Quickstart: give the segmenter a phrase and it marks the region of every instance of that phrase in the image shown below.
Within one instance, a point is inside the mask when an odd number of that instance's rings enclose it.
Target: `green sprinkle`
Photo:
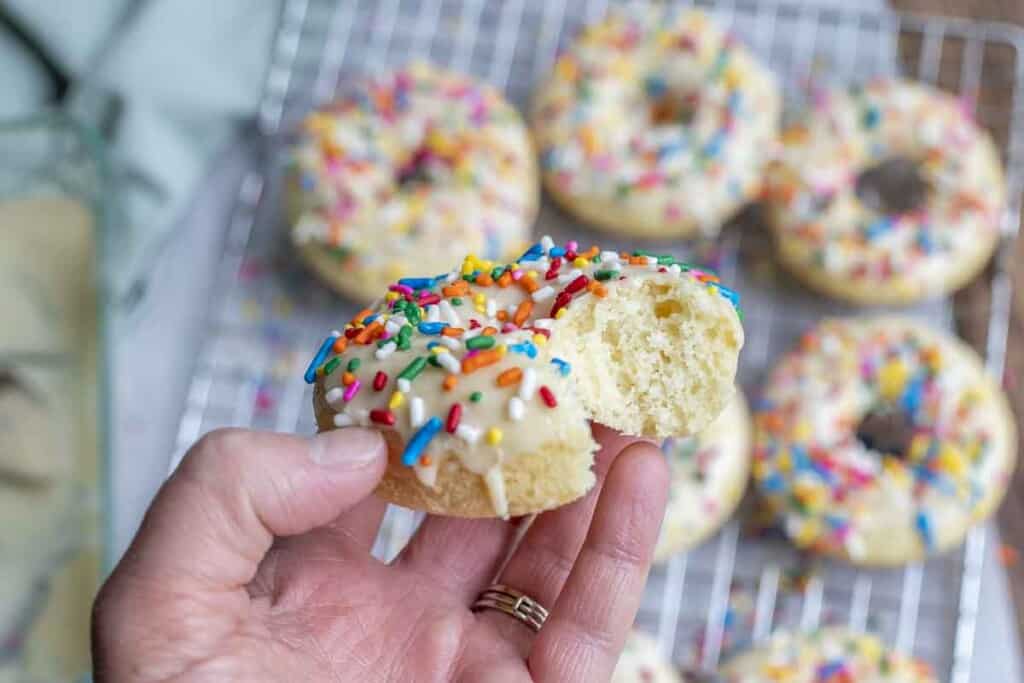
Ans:
[[[414,304],[410,304],[406,309],[405,313],[406,317],[411,324],[416,325],[421,321],[421,316],[419,307]]]
[[[657,263],[660,265],[675,265],[675,258],[671,255],[658,255],[657,258]]]
[[[496,280],[500,278],[505,271],[505,266],[498,266],[493,268],[490,274],[492,279]]]
[[[434,367],[440,368],[442,367],[437,358],[437,354],[431,355],[428,359],[428,363]]]
[[[476,350],[491,349],[495,343],[495,337],[488,335],[482,335],[468,339],[465,343],[466,349]]]
[[[600,271],[595,271],[594,276],[596,280],[602,281],[606,281],[611,279],[615,277],[620,273],[616,270],[598,270]]]
[[[406,379],[410,381],[414,380],[423,370],[428,362],[426,357],[421,356],[416,358],[399,373],[398,378],[401,379]]]
[[[410,346],[410,340],[413,329],[411,325],[405,324],[399,331],[398,336],[397,349],[404,351],[409,350]]]
[[[480,402],[483,398],[483,394],[479,391],[475,391],[470,394],[469,399],[471,402],[476,403]]]
[[[393,343],[393,340],[389,339],[379,339],[375,342],[377,347],[377,348],[381,348],[387,344],[389,343]]]
[[[653,252],[648,250],[638,249],[632,252],[632,256],[642,256],[646,257],[651,256],[658,256]]]
[[[463,302],[462,298],[458,297],[454,297],[450,299],[450,301],[453,306],[460,306],[464,303]]]
[[[347,365],[347,370],[350,372],[354,372],[358,370],[361,364],[361,360],[358,358],[351,358]]]
[[[325,376],[330,374],[337,368],[340,363],[340,357],[335,357],[326,363],[323,367],[323,373]]]

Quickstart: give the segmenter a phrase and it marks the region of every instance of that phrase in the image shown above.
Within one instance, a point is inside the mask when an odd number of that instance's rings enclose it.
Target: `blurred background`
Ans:
[[[502,78],[478,34],[511,44],[502,86],[521,107],[534,81],[584,18],[599,15],[602,3],[516,2],[395,2],[135,0],[70,1],[0,0],[0,303],[0,681],[74,680],[87,670],[87,610],[99,581],[127,545],[149,501],[184,448],[206,430],[225,423],[291,430],[311,427],[304,387],[292,384],[322,326],[302,306],[343,318],[325,289],[288,282],[295,274],[274,264],[277,189],[283,148],[297,121],[349,75],[402,64],[419,43],[400,38],[427,11],[441,17],[425,44],[483,78]],[[818,32],[891,48],[887,53],[860,47],[892,68],[957,89],[969,34],[982,43],[983,80],[978,95],[1001,146],[1011,139],[1022,57],[1000,31],[975,30],[969,20],[1024,23],[1024,5],[1016,0],[818,0],[796,4],[735,1],[696,3],[730,22],[768,60],[800,71],[829,67]],[[1024,621],[1024,480],[1019,473],[997,522],[955,559],[910,573],[873,576],[883,631],[888,609],[902,645],[940,663],[945,681],[1020,681],[1019,631]],[[785,560],[736,561],[736,535],[727,533],[690,558],[653,575],[648,620],[677,659],[686,659],[686,640],[736,608],[729,587],[749,579],[755,590],[771,567],[789,569]],[[921,313],[956,323],[959,333],[984,352],[1008,339],[1003,380],[1019,417],[1024,404],[1024,304],[1016,299],[1008,310],[997,290],[1016,291],[1018,254],[1011,251],[955,299]],[[839,571],[812,584],[819,618],[834,598],[831,583],[857,579]],[[793,30],[770,39],[757,32],[767,12]],[[673,598],[680,626],[665,636],[665,605]],[[691,607],[687,595],[717,595],[720,602]],[[807,320],[833,307],[807,303]]]

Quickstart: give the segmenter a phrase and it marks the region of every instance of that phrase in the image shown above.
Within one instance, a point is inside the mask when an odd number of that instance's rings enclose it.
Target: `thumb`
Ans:
[[[301,534],[328,523],[370,495],[385,471],[387,447],[378,432],[357,427],[321,433],[312,438],[237,430],[213,431],[194,445],[156,497],[117,572],[129,571],[134,579],[160,579],[164,586],[208,590],[241,588],[252,580],[262,559],[270,548],[274,537]]]

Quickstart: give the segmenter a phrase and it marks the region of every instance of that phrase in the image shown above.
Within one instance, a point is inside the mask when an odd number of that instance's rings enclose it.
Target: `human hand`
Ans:
[[[551,611],[540,633],[498,611],[471,612],[470,605],[497,575],[516,532],[516,522],[428,516],[406,548],[388,565],[369,554],[386,505],[371,494],[386,467],[386,446],[377,432],[350,427],[309,438],[233,430],[213,432],[195,445],[155,499],[133,543],[97,598],[92,625],[96,683],[235,681],[523,681],[593,682],[609,680],[638,606],[665,506],[668,477],[663,457],[655,446],[595,426],[597,484],[588,495],[572,504],[538,516],[502,570],[497,581],[527,593]]]

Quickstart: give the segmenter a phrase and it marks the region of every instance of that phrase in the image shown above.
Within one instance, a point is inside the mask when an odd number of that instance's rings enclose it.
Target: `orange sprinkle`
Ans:
[[[353,340],[355,343],[364,345],[369,343],[379,335],[384,330],[384,325],[378,320],[374,320],[371,324],[363,329],[355,336]]]
[[[348,339],[343,336],[339,336],[334,342],[332,349],[335,354],[339,354],[343,353],[346,349],[348,344]]]
[[[531,313],[533,309],[533,302],[529,299],[524,299],[518,306],[513,317],[513,323],[517,326],[522,326],[525,321]]]
[[[373,313],[372,309],[366,308],[361,311],[355,315],[352,319],[352,324],[358,324],[362,322],[361,321]]]
[[[1002,544],[999,549],[999,553],[1000,563],[1005,567],[1013,567],[1020,561],[1020,552],[1015,548],[1006,544]]]
[[[593,245],[586,251],[578,254],[578,256],[582,257],[589,260],[593,258],[598,254],[600,250],[597,245]]]
[[[493,336],[497,334],[498,330],[492,326],[487,326],[483,328],[480,336]]]
[[[504,310],[499,310],[496,315],[497,319],[501,322],[506,322],[508,318],[508,313]]]
[[[442,328],[441,336],[452,337],[461,337],[464,333],[464,328],[456,327],[449,327]]]
[[[448,374],[445,378],[442,383],[443,388],[447,391],[451,391],[455,389],[458,383],[458,377],[452,374]]]
[[[349,386],[354,382],[356,378],[354,374],[350,372],[345,371],[342,376],[342,384],[345,386]]]
[[[460,279],[449,285],[442,287],[442,294],[446,297],[455,297],[462,296],[468,293],[469,289],[468,283],[464,280]]]
[[[630,256],[627,262],[631,265],[646,265],[647,261],[646,257],[638,256]]]
[[[419,460],[419,464],[424,467],[428,467],[432,464],[432,460],[429,455],[423,454]]]
[[[587,290],[599,298],[605,298],[607,295],[607,290],[605,286],[601,283],[597,281],[592,281],[588,285]]]
[[[496,349],[491,349],[466,358],[462,362],[462,371],[467,374],[497,362],[503,357],[503,353]]]
[[[522,277],[519,281],[520,285],[530,294],[536,291],[540,286],[533,277],[527,275]]]
[[[506,370],[499,374],[496,379],[496,384],[500,387],[505,387],[517,384],[520,382],[523,373],[521,369],[517,367],[513,367]]]
[[[475,280],[475,283],[482,286],[492,286],[494,283],[494,281],[489,274],[485,273],[479,273]]]
[[[498,278],[497,283],[499,287],[504,288],[508,287],[512,282],[512,277],[510,271],[507,270]]]

